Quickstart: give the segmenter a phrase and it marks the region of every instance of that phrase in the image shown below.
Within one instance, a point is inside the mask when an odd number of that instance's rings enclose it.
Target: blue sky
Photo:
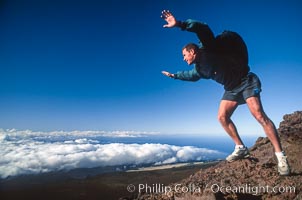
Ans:
[[[223,92],[223,87],[213,81],[203,80],[196,83],[184,82],[167,78],[160,73],[163,70],[174,72],[192,68],[182,61],[181,49],[186,43],[199,41],[194,34],[176,29],[163,29],[164,22],[160,17],[161,11],[166,8],[172,11],[177,19],[184,20],[188,18],[200,20],[209,24],[216,35],[226,29],[237,31],[242,35],[248,45],[251,70],[260,76],[263,86],[262,100],[265,110],[278,127],[283,115],[301,109],[302,95],[302,57],[301,52],[302,40],[301,36],[302,2],[298,1],[223,0],[207,1],[197,0],[189,1],[161,0],[97,1],[85,0],[67,1],[9,0],[0,2],[0,75],[0,128],[7,129],[15,128],[46,131],[59,130],[120,130],[153,131],[165,133],[225,134],[216,119],[219,102]],[[246,106],[240,106],[233,118],[240,132],[247,135],[260,135],[264,132],[250,114]]]

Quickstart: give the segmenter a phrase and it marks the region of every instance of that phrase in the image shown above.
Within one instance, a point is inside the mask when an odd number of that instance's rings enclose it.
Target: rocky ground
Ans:
[[[223,161],[214,166],[199,171],[187,178],[174,184],[170,184],[167,188],[166,192],[162,192],[149,194],[141,194],[131,199],[146,200],[152,199],[157,200],[193,200],[197,199],[202,200],[218,200],[223,199],[230,200],[234,199],[255,200],[261,199],[280,200],[298,200],[302,199],[302,145],[302,111],[299,111],[283,116],[284,121],[281,122],[278,129],[282,145],[288,157],[292,172],[290,176],[279,176],[277,170],[277,163],[272,146],[268,139],[269,138],[259,137],[254,146],[250,148],[251,157],[247,159],[237,161],[230,163]],[[123,199],[129,199],[131,198],[120,198]]]
[[[158,184],[167,185],[172,182],[177,182],[197,172],[202,168],[206,168],[215,165],[217,162],[208,162],[210,163],[198,164],[190,164],[183,166],[174,166],[170,168],[154,170],[138,170],[130,172],[106,172],[99,174],[95,173],[101,169],[76,169],[76,171],[64,172],[55,172],[36,175],[27,175],[0,181],[0,200],[18,200],[22,199],[37,200],[116,200],[124,196],[137,197],[135,191],[131,192],[127,190],[129,185],[133,185],[137,188],[139,184],[147,184],[151,186]]]

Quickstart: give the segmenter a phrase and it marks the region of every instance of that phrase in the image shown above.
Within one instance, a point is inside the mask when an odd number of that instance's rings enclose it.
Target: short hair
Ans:
[[[199,46],[197,44],[193,43],[188,43],[190,44],[186,44],[182,49],[182,50],[186,49],[187,51],[194,50],[196,53],[199,49]]]

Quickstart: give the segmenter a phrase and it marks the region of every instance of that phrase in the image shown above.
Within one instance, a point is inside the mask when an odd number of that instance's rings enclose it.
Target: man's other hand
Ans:
[[[165,28],[171,28],[176,26],[177,25],[177,21],[175,17],[173,15],[169,10],[163,10],[162,13],[161,18],[162,18],[168,23],[162,26]]]
[[[163,73],[166,77],[167,76],[171,78],[174,78],[174,74],[172,74],[166,71],[162,71],[162,75]]]

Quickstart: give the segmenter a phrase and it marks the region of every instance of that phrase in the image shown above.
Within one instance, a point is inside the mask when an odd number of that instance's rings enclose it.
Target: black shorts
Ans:
[[[224,96],[223,94],[222,100],[236,101],[239,105],[241,104],[245,104],[247,98],[255,96],[258,97],[260,96],[261,88],[261,83],[259,79],[255,73],[249,72],[242,80],[242,82],[238,86],[233,89],[229,91],[225,91]]]

